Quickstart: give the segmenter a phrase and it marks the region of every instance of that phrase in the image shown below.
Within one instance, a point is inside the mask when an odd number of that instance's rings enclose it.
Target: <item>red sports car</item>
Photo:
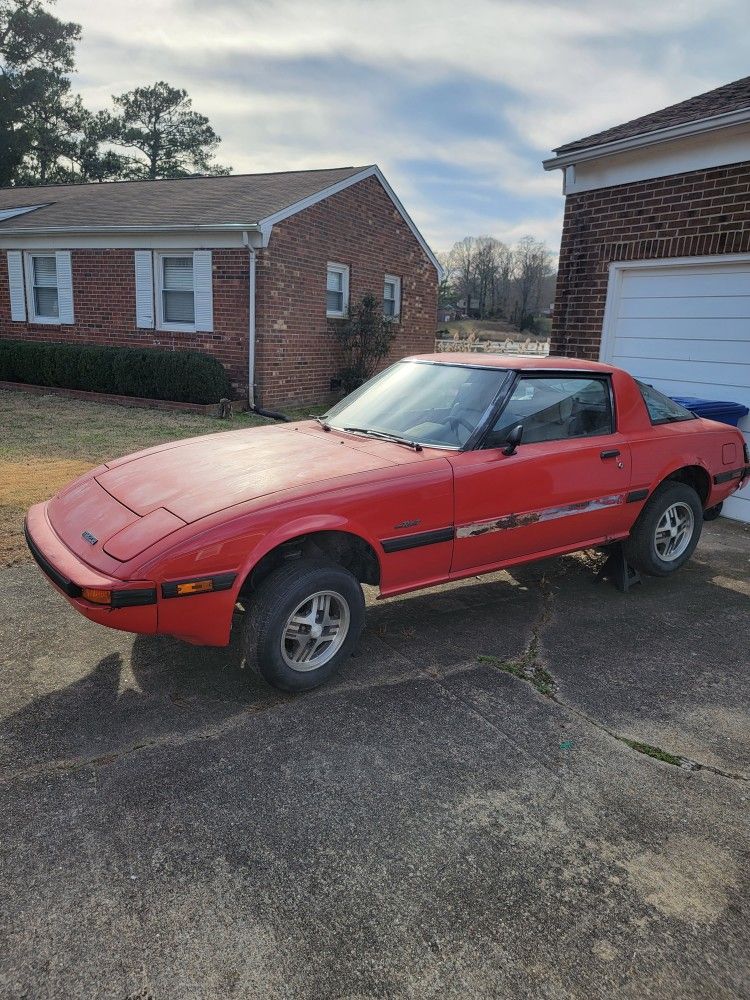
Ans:
[[[205,436],[162,445],[100,466],[27,512],[26,537],[35,559],[56,588],[86,617],[110,627],[146,634],[169,634],[197,644],[228,644],[235,606],[242,605],[245,654],[267,681],[286,690],[304,690],[320,684],[350,655],[364,624],[363,582],[377,586],[381,596],[389,596],[541,558],[622,541],[627,561],[642,572],[667,577],[689,558],[699,539],[704,514],[745,483],[750,463],[741,433],[730,426],[701,419],[623,371],[603,364],[562,358],[533,359],[446,353],[409,358],[393,365],[317,419]]]

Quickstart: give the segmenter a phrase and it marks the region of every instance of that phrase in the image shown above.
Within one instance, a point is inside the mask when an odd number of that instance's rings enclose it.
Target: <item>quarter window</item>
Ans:
[[[164,326],[195,327],[195,311],[193,271],[193,255],[186,256],[161,256],[161,318]]]
[[[668,397],[650,385],[638,381],[637,383],[648,412],[652,424],[657,424],[695,419],[695,414],[672,399]]]
[[[58,320],[59,314],[58,289],[56,259],[54,255],[32,255],[31,260],[31,279],[32,303],[35,319]]]
[[[386,318],[394,319],[398,319],[400,314],[401,284],[400,278],[390,275],[386,275],[384,281],[383,304],[383,313]]]
[[[345,265],[330,262],[327,266],[326,302],[326,313],[329,318],[341,318],[345,316],[348,308],[349,286],[349,268]]]
[[[523,376],[519,380],[512,394],[489,435],[484,447],[499,447],[504,444],[511,430],[520,423],[523,427],[522,443],[527,444],[609,434],[613,432],[613,418],[609,387],[607,379],[579,377],[543,377]]]

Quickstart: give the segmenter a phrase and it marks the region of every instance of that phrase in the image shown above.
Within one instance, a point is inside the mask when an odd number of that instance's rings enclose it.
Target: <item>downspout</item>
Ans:
[[[243,242],[248,248],[249,271],[248,284],[249,301],[248,306],[249,323],[248,336],[248,403],[251,410],[255,410],[255,357],[256,335],[256,256],[255,249],[250,246],[248,231],[243,231]]]
[[[248,308],[249,318],[248,341],[248,401],[249,409],[257,414],[281,421],[287,422],[291,418],[279,412],[260,408],[255,402],[255,359],[256,337],[256,251],[250,245],[247,231],[243,231],[243,243],[248,247],[249,274],[248,285],[249,299]]]

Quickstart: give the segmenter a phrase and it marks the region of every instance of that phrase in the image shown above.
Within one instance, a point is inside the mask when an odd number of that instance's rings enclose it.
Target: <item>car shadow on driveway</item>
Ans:
[[[719,691],[712,659],[694,657],[696,612],[708,604],[731,620],[748,599],[716,584],[716,563],[703,561],[701,552],[673,581],[649,580],[626,596],[594,578],[596,563],[589,555],[565,557],[379,602],[368,591],[368,624],[355,657],[325,686],[303,699],[353,698],[366,688],[400,684],[412,678],[431,679],[488,668],[477,661],[484,654],[499,663],[520,657],[546,617],[541,644],[556,682],[561,684],[565,701],[633,737],[700,757],[701,746],[695,741],[676,747],[676,730],[661,732],[664,713],[687,719],[699,694],[704,715],[711,693],[722,709],[738,692],[723,670]],[[197,647],[166,637],[131,636],[102,630],[81,633],[78,617],[62,605],[51,682],[68,679],[68,685],[31,697],[0,724],[0,760],[14,772],[56,761],[67,766],[154,743],[192,739],[224,727],[242,724],[250,715],[279,707],[298,698],[273,689],[243,663],[238,620],[229,647]],[[35,617],[27,611],[15,627],[24,630],[25,650],[9,668],[20,676],[32,664],[49,656],[49,636],[37,632]],[[41,616],[58,599],[30,572],[30,584],[40,599],[29,603]],[[89,668],[85,662],[87,652],[107,652]],[[718,641],[712,624],[704,631],[714,649]],[[674,684],[676,675],[683,681],[692,668],[692,684]],[[723,573],[735,572],[724,560]]]
[[[120,648],[103,656],[88,671],[82,655],[78,619],[65,615],[71,634],[61,636],[63,651],[55,663],[54,676],[76,677],[64,687],[34,697],[0,723],[0,759],[13,771],[52,761],[71,766],[131,747],[177,739],[241,720],[298,698],[275,690],[244,664],[241,643],[241,621],[236,621],[229,647],[197,647],[168,637],[124,635],[97,630],[90,645],[100,651],[103,643]],[[460,664],[473,665],[480,651],[504,649],[513,656],[522,648],[539,606],[539,595],[503,573],[490,579],[466,581],[433,591],[373,604],[368,610],[368,624],[356,654],[332,681],[306,698],[349,696],[349,691],[398,682],[416,675],[437,675]],[[28,659],[44,655],[44,637],[32,635]],[[511,632],[501,625],[510,620],[515,624]]]
[[[242,713],[264,710],[286,699],[283,694],[268,687],[252,671],[240,669],[241,655],[238,642],[221,649],[195,647],[166,637],[137,636],[127,640],[131,648],[105,655],[88,672],[63,688],[36,697],[0,723],[0,746],[3,765],[15,770],[32,762],[81,762],[144,743],[183,737],[192,730],[214,726]]]

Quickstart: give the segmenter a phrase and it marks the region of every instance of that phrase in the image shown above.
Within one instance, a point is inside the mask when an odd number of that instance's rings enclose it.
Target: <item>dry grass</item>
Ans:
[[[0,390],[0,566],[13,564],[29,558],[23,536],[23,516],[29,506],[52,495],[66,483],[104,461],[167,441],[238,428],[264,425],[273,421],[247,414],[238,414],[228,421],[193,414],[129,408],[67,399],[54,396],[39,396]],[[296,417],[307,415],[306,411],[291,413]]]

